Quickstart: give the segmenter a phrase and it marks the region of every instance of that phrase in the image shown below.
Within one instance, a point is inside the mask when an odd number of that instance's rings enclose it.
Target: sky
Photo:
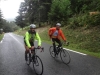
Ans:
[[[17,15],[18,17],[18,12],[20,5],[20,3],[24,1],[25,0],[0,0],[0,8],[2,12],[4,19],[8,20],[9,21],[13,21],[16,17]]]

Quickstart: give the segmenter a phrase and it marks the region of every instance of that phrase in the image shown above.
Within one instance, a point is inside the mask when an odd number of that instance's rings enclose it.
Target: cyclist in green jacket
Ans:
[[[35,30],[36,26],[35,24],[31,24],[30,26],[30,30],[25,33],[24,41],[25,45],[25,50],[26,48],[25,55],[25,59],[27,62],[27,54],[29,51],[29,49],[32,49],[33,51],[34,47],[34,41],[37,40],[38,42],[38,47],[41,48],[41,39],[39,35]]]

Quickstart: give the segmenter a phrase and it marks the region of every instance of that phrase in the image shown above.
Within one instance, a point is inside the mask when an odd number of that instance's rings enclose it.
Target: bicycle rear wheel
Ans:
[[[61,60],[62,60],[64,64],[69,64],[71,60],[70,55],[67,50],[63,49],[62,49],[60,53]]]
[[[53,47],[54,46],[50,46],[49,50],[50,54],[53,58],[55,57],[55,53]]]
[[[29,53],[27,53],[27,62],[26,60],[27,65],[30,65],[31,61],[31,54]]]
[[[43,73],[43,64],[40,58],[38,58],[40,57],[36,55],[34,61],[33,62],[33,66],[34,70],[37,75],[42,75]]]

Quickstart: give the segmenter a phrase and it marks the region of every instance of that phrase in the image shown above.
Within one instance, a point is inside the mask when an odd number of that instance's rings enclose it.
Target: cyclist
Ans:
[[[25,46],[25,50],[26,48],[25,53],[25,59],[27,62],[27,54],[29,51],[29,49],[34,50],[34,41],[37,40],[38,40],[38,47],[41,48],[41,39],[39,35],[35,30],[36,26],[35,24],[31,24],[30,26],[30,30],[28,30],[25,34],[24,40]]]
[[[55,55],[58,54],[56,50],[56,47],[55,42],[57,42],[59,44],[58,47],[59,48],[63,45],[62,44],[60,38],[61,36],[62,38],[66,43],[66,39],[61,29],[60,28],[61,24],[59,22],[58,24],[57,22],[56,27],[53,27],[49,29],[49,33],[48,33],[51,40],[52,40],[53,44],[54,51]],[[57,49],[59,50],[61,49]]]

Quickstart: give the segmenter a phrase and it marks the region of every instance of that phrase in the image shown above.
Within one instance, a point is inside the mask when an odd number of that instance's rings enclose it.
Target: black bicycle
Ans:
[[[71,60],[70,55],[68,51],[62,47],[58,47],[56,44],[56,52],[54,52],[54,50],[53,46],[50,46],[49,50],[50,54],[53,58],[57,58],[60,53],[60,57],[63,63],[67,65],[68,64],[69,64]],[[69,45],[69,41],[68,44],[66,45]]]
[[[34,70],[37,75],[42,75],[43,73],[43,65],[42,61],[38,55],[36,55],[37,50],[41,49],[41,52],[44,51],[44,48],[40,48],[36,47],[38,48],[34,48],[34,50],[31,50],[31,48],[27,54],[27,60],[26,61],[27,65],[30,65],[32,62]]]

